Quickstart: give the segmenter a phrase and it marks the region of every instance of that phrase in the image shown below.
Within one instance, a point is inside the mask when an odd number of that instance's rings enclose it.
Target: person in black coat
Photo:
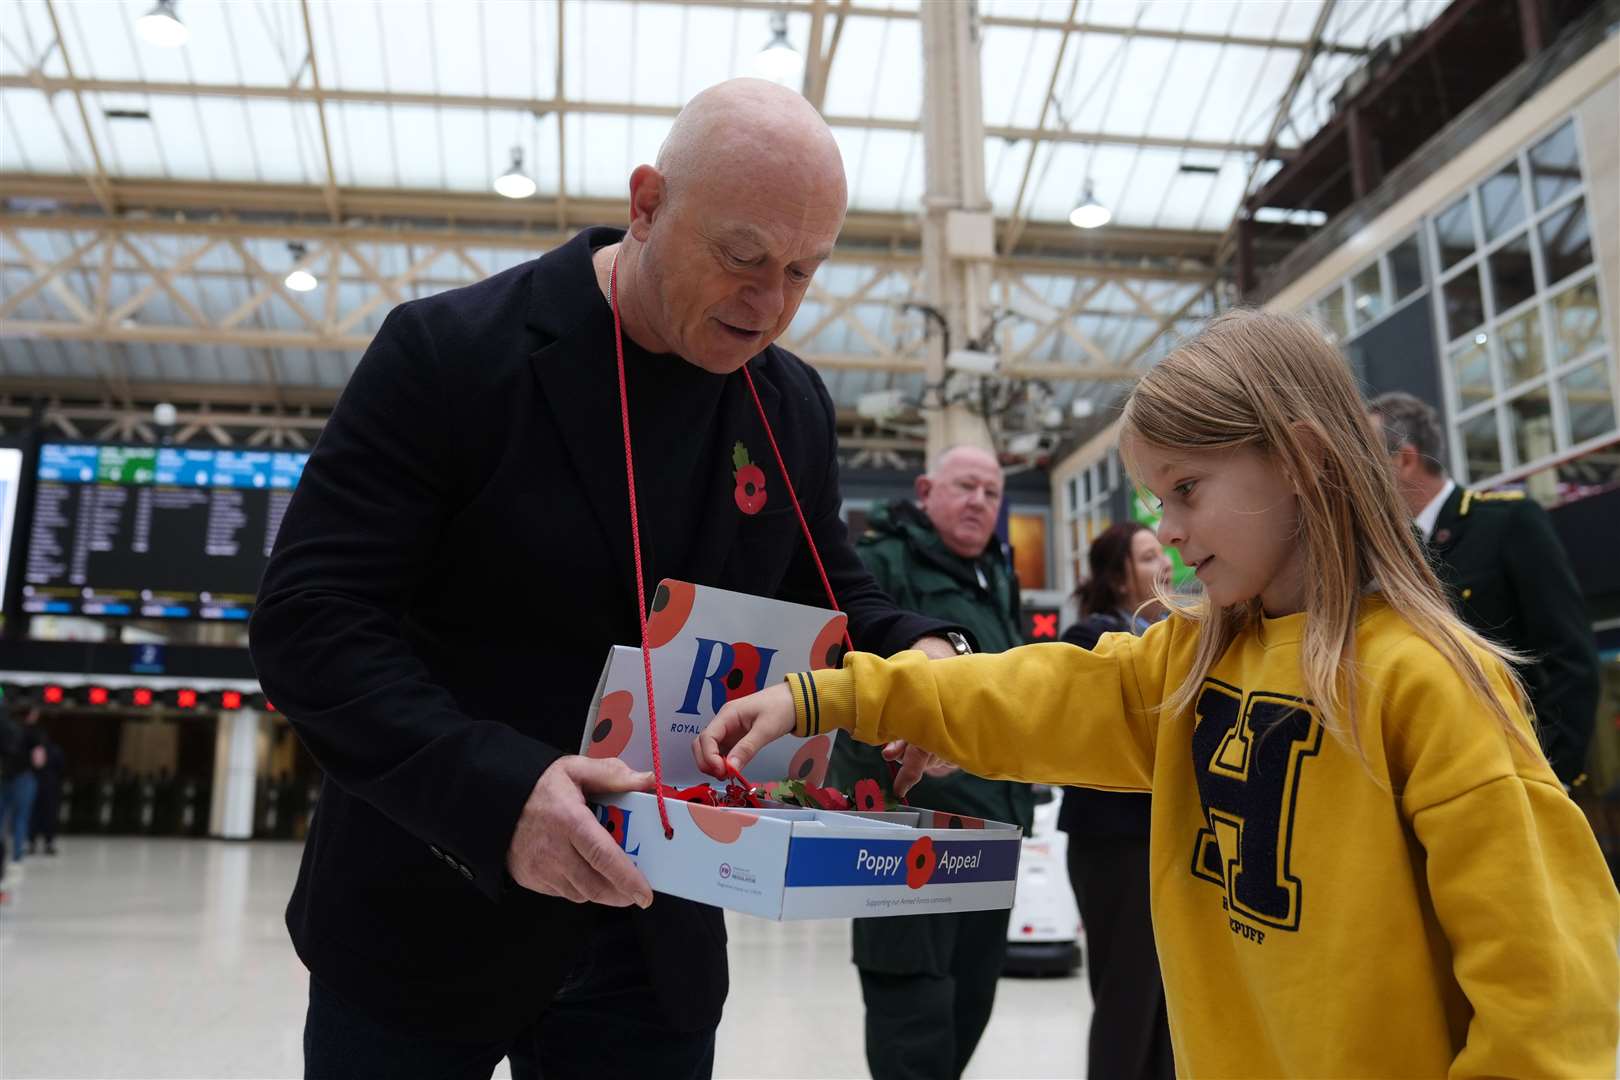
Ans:
[[[1151,795],[1065,787],[1058,824],[1068,835],[1068,870],[1086,933],[1088,974],[1094,1005],[1088,1048],[1088,1077],[1173,1078],[1173,1054],[1149,908],[1149,847]],[[1128,521],[1112,525],[1091,542],[1088,554],[1090,576],[1077,590],[1082,619],[1062,633],[1063,641],[1091,650],[1105,632],[1142,633],[1164,613],[1154,599],[1154,583],[1167,584],[1171,565],[1154,533],[1140,522]]]
[[[1528,689],[1539,739],[1555,773],[1571,791],[1584,785],[1587,754],[1596,726],[1600,684],[1599,665],[1590,616],[1566,554],[1545,511],[1521,491],[1477,492],[1458,486],[1439,463],[1444,445],[1439,415],[1433,407],[1409,394],[1391,391],[1369,402],[1369,418],[1385,440],[1396,488],[1412,514],[1435,569],[1457,613],[1475,631],[1520,653],[1527,661],[1518,669]]]
[[[61,798],[64,758],[62,747],[44,735],[42,739],[43,754],[36,757],[37,763],[34,768],[37,789],[31,817],[29,844],[30,854],[39,851],[42,839],[44,855],[57,855],[56,842],[61,818]]]
[[[707,1076],[728,981],[724,923],[717,909],[658,895],[585,809],[592,793],[650,788],[650,776],[575,754],[608,647],[640,641],[612,294],[618,299],[646,590],[666,577],[825,607],[825,594],[743,369],[746,364],[857,647],[886,654],[916,645],[932,655],[955,655],[941,634],[956,628],[897,610],[862,567],[841,525],[833,402],[814,370],[771,342],[785,329],[842,225],[846,190],[835,141],[817,113],[797,93],[742,79],[704,92],[681,113],[654,166],[630,176],[630,230],[590,228],[553,252],[470,287],[405,304],[391,312],[342,394],[295,491],[260,590],[249,637],[260,680],[327,775],[286,920],[311,979],[305,1046],[307,1076],[486,1076],[507,1055],[517,1077]],[[911,749],[903,768],[919,774],[927,757]]]

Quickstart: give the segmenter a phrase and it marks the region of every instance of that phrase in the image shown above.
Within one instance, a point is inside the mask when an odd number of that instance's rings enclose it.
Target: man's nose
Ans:
[[[785,287],[779,282],[758,281],[745,286],[740,295],[746,305],[768,325],[774,325],[786,306]]]

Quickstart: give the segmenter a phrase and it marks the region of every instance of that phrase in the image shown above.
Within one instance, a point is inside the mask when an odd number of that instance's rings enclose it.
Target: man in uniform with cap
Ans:
[[[1598,663],[1589,617],[1565,553],[1544,510],[1520,491],[1478,492],[1456,485],[1440,463],[1443,441],[1438,414],[1430,405],[1409,394],[1391,391],[1369,402],[1369,417],[1382,434],[1391,459],[1396,484],[1431,552],[1431,559],[1458,612],[1475,631],[1526,656],[1521,672],[1527,684],[1542,745],[1556,774],[1571,790],[1583,783],[1586,755],[1595,725],[1599,688]]]

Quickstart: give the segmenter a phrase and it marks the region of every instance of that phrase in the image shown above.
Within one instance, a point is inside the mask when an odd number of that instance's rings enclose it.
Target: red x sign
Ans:
[[[1058,636],[1058,613],[1047,614],[1035,613],[1032,616],[1032,626],[1031,637],[1038,639],[1044,638],[1055,640]]]

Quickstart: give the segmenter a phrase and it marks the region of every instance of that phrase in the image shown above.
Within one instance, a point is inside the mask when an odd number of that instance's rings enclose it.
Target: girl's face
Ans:
[[[1152,531],[1144,528],[1132,536],[1130,553],[1126,568],[1125,592],[1127,609],[1133,611],[1139,606],[1154,599],[1156,583],[1164,587],[1169,586],[1172,565],[1161,544]],[[1150,610],[1145,610],[1144,614],[1151,617],[1160,613],[1160,606],[1155,603]]]
[[[1163,544],[1177,548],[1186,564],[1194,568],[1212,605],[1226,608],[1259,597],[1267,615],[1278,616],[1303,610],[1305,553],[1300,529],[1298,499],[1289,478],[1271,456],[1254,448],[1185,452],[1158,446],[1138,437],[1127,436],[1143,484],[1161,501],[1163,517],[1157,532]]]

